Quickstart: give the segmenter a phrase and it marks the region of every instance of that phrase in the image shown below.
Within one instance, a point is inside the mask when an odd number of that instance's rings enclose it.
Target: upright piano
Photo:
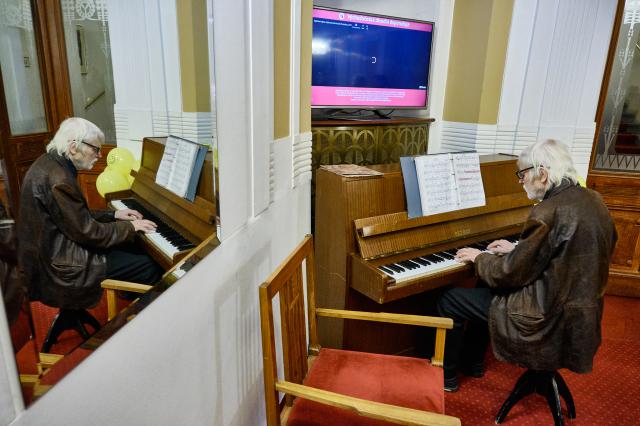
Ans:
[[[203,241],[216,233],[216,210],[214,184],[212,152],[207,153],[198,184],[194,202],[189,201],[156,184],[155,179],[157,170],[163,155],[166,138],[143,138],[143,145],[140,169],[135,174],[135,179],[130,190],[107,193],[105,197],[109,206],[117,210],[131,208],[141,211],[145,219],[153,220],[158,225],[157,232],[139,235],[146,250],[159,264],[164,270],[168,270],[188,254]]]
[[[430,306],[432,311],[441,288],[450,285],[474,285],[473,265],[457,263],[452,256],[459,247],[470,246],[484,249],[489,242],[499,238],[507,238],[515,242],[530,211],[532,204],[514,174],[517,169],[516,157],[504,154],[480,155],[480,165],[486,200],[485,206],[409,219],[407,215],[403,181],[399,164],[368,166],[383,174],[375,176],[345,176],[320,168],[316,176],[316,221],[315,225],[317,300],[320,307],[420,314],[435,314],[425,310]],[[348,320],[322,319],[318,326],[322,345],[388,353],[416,353],[420,331],[389,325],[355,323]]]

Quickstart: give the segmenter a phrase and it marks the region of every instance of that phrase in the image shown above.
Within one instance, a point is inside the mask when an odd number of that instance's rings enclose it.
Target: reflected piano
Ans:
[[[198,184],[194,203],[176,195],[155,183],[155,178],[164,150],[166,138],[144,138],[140,168],[130,189],[106,194],[106,199],[110,207],[117,210],[131,207],[141,212],[145,218],[154,221],[158,225],[157,232],[148,234],[139,234],[144,246],[148,252],[166,271],[188,254],[203,241],[216,232],[216,213],[214,189],[213,162],[211,152],[207,153]]]
[[[457,248],[468,246],[484,249],[489,242],[503,237],[517,243],[517,238],[533,204],[515,177],[517,157],[501,154],[479,156],[486,201],[484,206],[409,219],[406,212],[404,188],[399,164],[368,166],[383,174],[376,176],[344,176],[320,168],[316,175],[316,224],[315,228],[317,291],[318,307],[411,313],[423,313],[426,305],[433,307],[437,295],[432,290],[474,279],[473,266],[452,260]],[[394,353],[410,352],[414,349],[416,336],[403,335],[403,331],[391,326],[368,326],[340,320],[329,320],[319,325],[321,344],[357,350],[366,350]]]

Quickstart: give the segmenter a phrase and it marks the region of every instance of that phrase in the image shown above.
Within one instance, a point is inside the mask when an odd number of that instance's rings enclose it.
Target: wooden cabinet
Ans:
[[[617,175],[606,173],[597,173],[592,171],[587,180],[587,186],[599,192],[602,196],[614,220],[618,234],[618,239],[611,262],[609,279],[607,287],[607,294],[640,297],[640,179],[630,174],[621,174]]]
[[[312,157],[313,171],[323,164],[356,164],[361,165],[397,163],[400,156],[426,154],[428,146],[428,135],[429,125],[435,119],[425,118],[394,118],[366,121],[330,120],[313,120],[312,125]]]
[[[97,192],[96,183],[99,174],[103,172],[108,164],[106,162],[108,153],[116,146],[114,145],[103,145],[101,151],[102,157],[97,161],[92,170],[84,171],[80,171],[78,174],[78,183],[86,199],[90,209],[106,209],[107,207],[105,199]]]

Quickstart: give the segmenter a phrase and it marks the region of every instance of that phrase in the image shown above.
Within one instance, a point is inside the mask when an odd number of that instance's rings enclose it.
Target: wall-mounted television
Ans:
[[[430,22],[321,7],[313,7],[313,15],[311,104],[313,108],[348,108],[367,109],[426,108],[428,103],[429,75],[433,37],[434,23]]]

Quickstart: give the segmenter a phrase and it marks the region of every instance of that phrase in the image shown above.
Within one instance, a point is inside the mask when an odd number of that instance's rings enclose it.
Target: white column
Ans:
[[[215,112],[184,112],[181,89],[180,56],[176,5],[175,1],[165,1],[147,0],[134,2],[123,0],[114,0],[109,2],[109,24],[116,102],[114,109],[118,145],[131,149],[139,158],[142,138],[150,136],[166,136],[170,134],[205,143],[211,143],[215,126]]]
[[[518,154],[524,147],[537,140],[545,138],[556,138],[567,144],[571,150],[579,173],[586,176],[595,127],[595,113],[615,14],[616,2],[604,0],[515,0],[505,65],[498,117],[496,125],[481,125],[469,123],[444,123],[443,146],[452,148],[463,146],[483,152],[502,152]]]

